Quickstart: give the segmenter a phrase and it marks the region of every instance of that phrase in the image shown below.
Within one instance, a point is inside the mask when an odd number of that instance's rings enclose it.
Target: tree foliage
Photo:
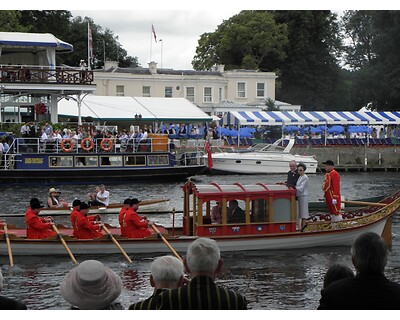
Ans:
[[[70,54],[58,55],[58,63],[74,66],[78,66],[81,59],[87,61],[88,43],[88,22],[92,33],[93,43],[94,63],[93,68],[99,68],[104,66],[104,50],[106,60],[118,61],[120,67],[138,66],[138,61],[137,57],[128,56],[126,51],[118,41],[118,37],[108,28],[104,29],[98,25],[89,17],[77,17],[73,18],[71,12],[64,10],[26,10],[22,11],[0,11],[0,31],[14,31],[38,33],[50,33],[62,40],[72,44],[74,47],[74,52]]]
[[[220,24],[215,32],[202,34],[199,40],[195,56],[192,62],[194,69],[199,70],[205,70],[209,69],[216,64],[223,63],[226,69],[233,69],[237,68],[274,70],[276,67],[276,61],[282,61],[285,57],[284,47],[287,43],[287,33],[286,26],[282,24],[280,25],[275,22],[272,15],[265,11],[243,11]]]

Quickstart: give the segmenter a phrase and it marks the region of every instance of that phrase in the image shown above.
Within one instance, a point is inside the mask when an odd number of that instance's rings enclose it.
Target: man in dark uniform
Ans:
[[[287,187],[294,188],[294,189],[296,188],[296,184],[299,177],[299,175],[297,171],[297,166],[296,161],[293,160],[289,162],[289,166],[290,170],[289,170],[287,175],[287,179],[285,183]]]
[[[187,272],[190,274],[191,280],[187,285],[180,288],[165,291],[160,294],[157,303],[157,309],[182,310],[247,310],[247,302],[244,296],[232,290],[216,285],[215,278],[220,271],[223,265],[223,261],[220,257],[220,251],[215,240],[207,238],[198,238],[189,245],[184,263]]]
[[[384,269],[386,265],[388,257],[388,250],[385,242],[382,237],[375,233],[371,232],[367,232],[360,235],[355,241],[351,249],[352,262],[356,270],[356,275],[355,277],[334,281],[321,291],[321,297],[318,309],[337,310],[383,310],[381,309],[389,310],[400,309],[400,285],[387,279],[384,274]]]

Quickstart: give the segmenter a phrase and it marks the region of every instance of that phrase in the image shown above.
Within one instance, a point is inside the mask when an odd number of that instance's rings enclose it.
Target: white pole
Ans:
[[[150,61],[148,62],[152,62],[152,45],[153,29],[153,24],[151,25],[150,40]]]
[[[159,39],[159,41],[161,44],[161,56],[160,61],[161,67],[162,69],[163,63],[162,65],[163,61],[163,58],[162,60],[163,56],[163,39]]]

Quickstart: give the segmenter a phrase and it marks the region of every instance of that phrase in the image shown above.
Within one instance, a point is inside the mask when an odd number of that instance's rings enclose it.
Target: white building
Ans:
[[[119,68],[116,63],[108,62],[104,70],[96,70],[94,74],[94,82],[97,86],[95,95],[104,96],[116,96],[185,98],[200,107],[206,112],[214,114],[214,106],[225,100],[240,104],[247,104],[259,100],[264,100],[268,98],[275,100],[275,84],[276,74],[272,72],[262,72],[254,70],[233,70],[225,71],[223,65],[216,66],[210,71],[179,70],[167,69],[158,69],[156,61],[149,63],[149,68]]]

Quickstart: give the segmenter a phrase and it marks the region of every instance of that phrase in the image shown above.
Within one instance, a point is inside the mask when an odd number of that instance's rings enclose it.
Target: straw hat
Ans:
[[[57,190],[54,188],[50,188],[48,192],[49,194],[53,193],[57,193]]]
[[[119,276],[109,268],[105,266],[100,262],[96,260],[86,260],[70,271],[63,280],[60,287],[63,298],[73,306],[77,307],[80,309],[92,310],[104,308],[108,306],[118,298],[122,289],[122,282]]]

